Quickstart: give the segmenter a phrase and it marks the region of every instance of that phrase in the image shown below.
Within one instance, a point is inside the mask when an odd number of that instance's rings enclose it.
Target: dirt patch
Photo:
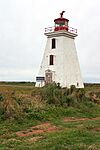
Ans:
[[[63,119],[65,123],[66,122],[72,122],[79,121],[92,120],[100,120],[100,117],[92,118],[76,118],[72,117],[68,117]]]
[[[51,124],[46,122],[47,123],[43,123],[39,125],[31,127],[33,129],[45,129],[51,126]]]
[[[28,138],[28,142],[33,143],[31,142],[35,142],[43,138],[41,137],[43,136],[36,136],[38,137],[33,137],[29,139]]]
[[[52,125],[49,123],[42,123],[42,124],[35,126],[34,126],[30,128],[25,131],[21,131],[17,132],[16,133],[17,136],[22,137],[34,135],[42,134],[46,132],[48,133],[57,131],[59,129],[57,127]],[[36,138],[35,136],[34,138]]]
[[[9,139],[7,140],[9,141],[14,142],[18,141],[16,142],[22,142],[20,140],[13,138]]]
[[[34,130],[32,131],[29,132],[28,130],[26,134],[26,131],[17,132],[16,134],[21,137],[28,136],[30,136],[34,134],[41,134],[45,131],[41,130]]]
[[[95,131],[99,132],[98,131],[100,132],[100,128],[95,128]]]

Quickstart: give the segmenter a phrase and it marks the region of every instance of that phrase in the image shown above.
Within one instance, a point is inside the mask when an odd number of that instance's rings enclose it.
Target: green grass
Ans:
[[[11,84],[10,82],[10,86],[8,83],[7,86],[1,83],[0,90],[1,97],[0,100],[0,110],[5,104],[9,105],[9,107],[4,107],[8,110],[5,111],[11,110],[12,114],[12,117],[8,119],[4,117],[4,109],[2,113],[1,109],[0,112],[0,150],[100,150],[100,131],[97,131],[98,128],[100,128],[100,120],[89,120],[69,122],[64,122],[64,118],[68,117],[81,118],[91,118],[100,117],[100,105],[98,105],[87,99],[88,100],[77,101],[72,99],[69,106],[65,105],[65,101],[64,100],[64,105],[57,105],[57,103],[53,104],[54,103],[50,104],[43,100],[41,98],[41,89],[36,88],[27,84],[21,85],[15,83]],[[43,123],[44,122],[48,122],[52,125],[55,125],[58,129],[57,131],[49,133],[45,132],[46,133],[36,135],[34,134],[30,136],[24,137],[20,137],[16,135],[16,132],[21,131],[26,131],[26,133],[28,128],[30,132],[31,131],[30,127]],[[99,85],[86,85],[85,89],[86,93],[86,94],[90,92],[95,92],[95,93],[99,91],[100,87]],[[36,137],[38,136],[42,137],[39,140],[35,141],[31,141],[31,138]],[[60,90],[56,90],[57,91],[60,95]],[[52,96],[56,96],[57,93],[54,93],[56,94]],[[5,103],[3,103],[5,99],[6,100]],[[38,95],[38,91],[39,93],[40,95]],[[10,104],[7,102],[11,102]],[[52,90],[51,93],[52,95]],[[56,101],[56,97],[55,98]]]
[[[6,120],[1,122],[0,127],[0,150],[10,149],[19,150],[29,149],[30,150],[39,150],[37,149],[44,150],[61,150],[65,149],[76,150],[88,150],[89,147],[96,148],[94,149],[99,150],[100,148],[100,131],[98,132],[94,129],[99,128],[100,128],[100,120],[89,120],[73,122],[64,122],[63,119],[65,117],[74,117],[76,118],[85,117],[89,116],[90,118],[94,115],[93,114],[87,115],[87,112],[82,112],[82,110],[76,109],[74,109],[71,107],[67,109],[65,109],[61,107],[56,108],[51,107],[43,113],[37,114],[42,116],[41,118],[44,116],[44,118],[42,119],[38,118],[37,119],[33,117],[29,118],[24,118],[21,120],[16,121],[14,120]],[[20,131],[26,130],[29,128],[38,124],[41,124],[41,122],[49,122],[59,128],[60,129],[56,132],[52,133],[46,133],[42,135],[38,135],[43,137],[38,141],[34,142],[29,142],[29,139],[33,137],[35,135],[28,137],[23,137],[21,138],[16,136],[15,132]],[[98,114],[97,114],[98,117],[100,115]],[[95,116],[96,117],[96,113]]]
[[[39,150],[37,149],[46,150],[61,150],[70,148],[72,150],[77,150],[75,149],[83,150],[81,149],[87,150],[91,145],[92,149],[93,147],[98,150],[99,150],[100,146],[100,132],[95,131],[95,128],[99,127],[100,121],[92,121],[94,120],[88,121],[81,121],[70,123],[72,122],[63,122],[63,120],[59,119],[58,119],[56,123],[52,123],[57,125],[56,126],[62,129],[58,131],[53,133],[47,133],[43,134],[41,139],[39,141],[35,142],[29,142],[29,140],[31,137],[20,138],[15,135],[15,132],[10,128],[6,129],[4,128],[8,126],[3,126],[2,129],[2,134],[0,130],[0,149],[12,149],[17,150],[26,149],[33,150],[31,149]],[[11,127],[14,128],[14,125]],[[33,123],[34,125],[34,122]],[[16,124],[15,125],[16,127]]]

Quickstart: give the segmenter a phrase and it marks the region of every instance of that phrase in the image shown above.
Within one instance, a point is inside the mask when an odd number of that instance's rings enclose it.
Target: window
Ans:
[[[52,39],[52,49],[56,48],[56,40],[54,39]]]
[[[50,55],[50,60],[49,64],[52,65],[54,65],[54,55]]]

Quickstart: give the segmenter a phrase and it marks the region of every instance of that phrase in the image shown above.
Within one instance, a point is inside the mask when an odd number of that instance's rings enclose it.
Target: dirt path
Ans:
[[[49,123],[42,123],[42,124],[35,126],[32,127],[24,131],[22,131],[16,132],[16,135],[20,137],[22,137],[34,135],[39,135],[40,134],[54,132],[58,130],[58,128],[56,126],[52,125]]]
[[[61,128],[58,128],[58,127],[51,124],[52,123],[45,122],[43,123],[42,123],[39,125],[34,126],[27,129],[27,130],[16,132],[16,135],[20,137],[29,137],[27,140],[30,142],[35,142],[43,138],[43,135],[46,133],[51,133],[61,131]],[[71,117],[67,117],[63,119],[63,122],[75,122],[89,120],[100,120],[100,117],[92,118],[77,118]],[[94,130],[99,131],[100,131],[100,128],[97,128]],[[35,137],[32,137],[33,136]]]
[[[79,121],[92,120],[100,120],[100,117],[92,118],[77,118],[71,117],[67,117],[62,120],[65,122],[72,122]]]

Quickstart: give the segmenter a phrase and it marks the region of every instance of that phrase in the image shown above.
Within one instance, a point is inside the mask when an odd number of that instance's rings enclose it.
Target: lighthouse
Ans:
[[[77,30],[73,28],[69,27],[69,20],[63,17],[63,15],[65,11],[63,11],[60,13],[60,17],[54,20],[54,27],[51,27],[45,28],[45,33],[44,33],[47,37],[47,42],[45,48],[43,58],[40,67],[38,76],[36,78],[36,86],[38,87],[42,87],[47,84],[54,83],[52,82],[59,83],[61,87],[65,87],[70,88],[71,85],[75,85],[76,88],[84,88],[84,86],[81,75],[79,63],[75,45],[75,38],[77,35]]]

